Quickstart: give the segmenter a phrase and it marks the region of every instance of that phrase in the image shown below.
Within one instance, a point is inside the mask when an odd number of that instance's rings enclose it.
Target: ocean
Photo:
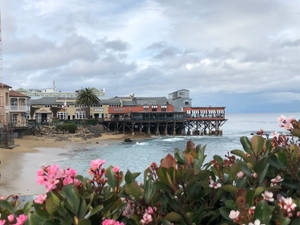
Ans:
[[[278,117],[283,114],[288,117],[300,118],[300,113],[270,113],[266,114],[230,114],[226,116],[228,120],[223,127],[223,136],[171,136],[153,137],[149,139],[143,139],[130,143],[124,143],[120,141],[116,141],[106,142],[103,144],[85,146],[75,150],[72,154],[66,156],[57,163],[64,167],[69,166],[77,170],[81,175],[88,176],[87,172],[90,166],[90,161],[99,158],[107,161],[106,166],[112,165],[114,166],[118,166],[124,171],[130,170],[132,172],[142,172],[153,162],[157,163],[168,154],[173,154],[175,149],[184,150],[187,141],[191,140],[196,144],[206,145],[207,160],[211,160],[213,156],[217,154],[223,157],[227,153],[235,149],[242,149],[240,142],[240,136],[246,136],[251,137],[251,133],[254,133],[261,129],[268,133],[276,132],[284,132],[284,130],[278,126]]]

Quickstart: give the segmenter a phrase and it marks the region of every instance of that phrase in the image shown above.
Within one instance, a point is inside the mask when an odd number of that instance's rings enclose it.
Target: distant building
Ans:
[[[66,92],[58,91],[54,88],[40,89],[27,89],[19,88],[21,89],[17,89],[17,91],[22,93],[27,96],[31,97],[32,99],[36,99],[46,97],[68,98],[76,98],[79,91],[70,92]],[[94,93],[98,96],[96,97],[101,97],[105,96],[105,89],[99,89],[93,88]]]
[[[30,97],[27,96],[22,93],[12,90],[10,90],[9,93],[10,102],[9,106],[10,116],[11,123],[14,128],[21,128],[26,127],[28,126],[28,122],[30,111],[29,101]]]
[[[10,120],[9,111],[10,100],[9,97],[9,89],[11,88],[10,86],[3,83],[0,83],[0,128],[2,128],[8,125]]]
[[[190,98],[190,94],[189,90],[185,89],[180,89],[182,90],[178,90],[169,94],[168,96],[170,104],[174,105],[174,110],[177,112],[183,112],[183,109],[186,107],[191,107],[192,105],[192,99]]]

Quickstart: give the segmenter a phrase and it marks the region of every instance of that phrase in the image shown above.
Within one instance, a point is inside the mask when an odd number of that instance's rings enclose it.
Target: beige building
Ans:
[[[30,110],[29,101],[30,97],[27,96],[19,92],[12,90],[10,92],[9,90],[10,105],[9,103],[10,119],[11,123],[14,128],[21,128],[26,127],[28,126],[28,122]]]
[[[9,108],[10,103],[9,94],[9,90],[11,87],[5,84],[1,83],[0,84],[0,128],[2,128],[8,125],[10,121]]]

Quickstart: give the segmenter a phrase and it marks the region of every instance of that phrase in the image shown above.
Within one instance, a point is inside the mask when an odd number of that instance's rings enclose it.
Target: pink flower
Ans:
[[[256,172],[255,172],[250,175],[254,178],[258,178],[256,177],[258,176]]]
[[[94,170],[98,169],[99,167],[106,163],[106,161],[105,160],[97,159],[96,160],[92,160],[90,165],[92,166],[90,167]]]
[[[244,176],[244,173],[241,171],[240,170],[237,174],[237,178],[240,179]]]
[[[258,219],[256,219],[253,224],[251,221],[248,225],[263,225],[265,224],[261,224],[260,220]]]
[[[249,214],[252,215],[254,214],[255,210],[256,207],[254,206],[252,207],[250,207],[248,211]]]
[[[38,197],[33,201],[38,204],[43,204],[45,201],[47,197],[47,195],[40,195],[42,194],[38,195]]]
[[[22,214],[21,215],[20,214],[18,218],[17,216],[17,223],[14,225],[24,225],[27,220],[28,217],[26,215]]]
[[[286,117],[283,115],[281,115],[278,120],[280,120],[278,121],[283,123],[286,122]]]
[[[6,221],[4,220],[0,220],[0,225],[5,225]]]
[[[271,202],[273,202],[274,201],[273,194],[272,192],[265,191],[262,195],[264,199],[265,200]]]
[[[142,218],[141,222],[143,225],[148,224],[152,222],[152,216],[146,212],[145,214],[144,212],[143,219]]]
[[[240,213],[238,210],[231,210],[229,216],[230,219],[234,220],[238,218]]]
[[[8,217],[8,221],[11,223],[13,223],[15,218],[13,214],[10,214]]]
[[[284,204],[283,209],[287,211],[288,212],[294,211],[297,206],[293,201],[291,197],[287,198],[282,197]]]
[[[125,225],[123,222],[121,223],[112,219],[107,219],[103,221],[102,224],[103,225]]]
[[[221,187],[221,184],[214,181],[213,181],[211,176],[209,176],[209,184],[210,182],[209,186],[210,188],[217,189]]]
[[[271,185],[270,186],[272,187],[283,181],[283,178],[279,175],[278,174],[275,178],[271,179]]]
[[[119,170],[121,168],[119,166],[115,166],[113,169],[113,170],[116,174]]]

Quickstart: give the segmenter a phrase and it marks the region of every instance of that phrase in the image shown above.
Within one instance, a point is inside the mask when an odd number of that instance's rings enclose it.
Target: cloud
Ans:
[[[169,92],[181,88],[188,88],[197,96],[205,96],[213,101],[212,95],[220,96],[225,95],[233,100],[233,96],[262,96],[265,101],[277,107],[278,102],[295,101],[298,96],[298,89],[300,82],[299,48],[300,44],[300,6],[294,1],[273,0],[271,5],[268,0],[230,0],[216,3],[212,1],[196,0],[183,1],[179,0],[129,0],[119,1],[41,0],[3,0],[2,28],[3,44],[3,75],[1,79],[15,87],[38,88],[51,86],[52,80],[56,80],[59,88],[68,90],[93,85],[106,88],[111,95],[126,95],[134,91],[137,95],[165,95]]]

